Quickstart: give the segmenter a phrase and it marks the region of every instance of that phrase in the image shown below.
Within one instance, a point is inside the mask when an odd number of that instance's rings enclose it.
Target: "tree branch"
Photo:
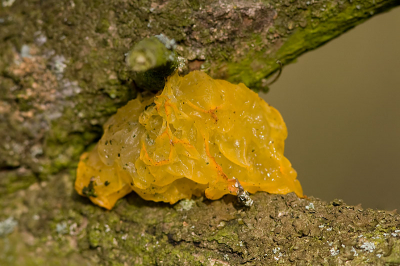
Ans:
[[[218,264],[297,263],[308,260],[313,264],[320,263],[342,264],[349,259],[354,265],[367,264],[400,263],[399,216],[389,212],[366,210],[339,203],[327,204],[313,198],[309,200],[298,199],[292,195],[276,196],[259,193],[254,198],[256,207],[241,209],[229,198],[213,202],[197,200],[191,208],[192,201],[185,201],[173,207],[167,205],[144,202],[133,195],[121,201],[115,211],[107,212],[78,197],[73,191],[72,185],[79,155],[101,135],[101,127],[107,118],[136,94],[135,77],[126,63],[126,56],[133,46],[146,38],[161,34],[175,40],[181,73],[200,68],[215,77],[243,83],[255,90],[266,90],[269,76],[279,68],[277,59],[286,65],[305,52],[314,49],[374,15],[400,4],[399,0],[349,1],[335,0],[303,1],[297,0],[271,1],[208,1],[204,0],[136,1],[26,0],[4,1],[0,9],[0,140],[0,228],[9,233],[14,220],[1,223],[11,216],[19,223],[15,231],[0,239],[0,263],[20,265],[52,261],[75,266],[82,258],[89,264],[140,264],[181,265],[187,263],[214,265]],[[60,259],[67,254],[68,259]]]
[[[0,238],[0,263],[6,265],[37,265],[44,261],[48,264],[73,265],[250,265],[271,265],[276,264],[291,265],[319,265],[323,264],[342,265],[396,265],[400,263],[400,215],[393,212],[363,209],[359,206],[348,206],[339,199],[327,204],[315,198],[300,199],[293,194],[283,195],[270,195],[266,193],[253,194],[254,205],[250,208],[243,208],[234,196],[225,196],[222,200],[212,201],[200,199],[194,200],[184,200],[173,206],[166,204],[144,201],[133,193],[118,202],[113,211],[105,211],[74,193],[72,185],[73,177],[68,173],[52,176],[51,182],[32,185],[29,189],[0,199],[2,215],[13,215],[18,222],[14,232],[4,238]]]

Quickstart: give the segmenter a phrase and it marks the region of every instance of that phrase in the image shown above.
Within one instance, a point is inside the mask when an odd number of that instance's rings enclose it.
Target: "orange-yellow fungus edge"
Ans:
[[[182,77],[176,73],[169,77],[162,92],[150,98],[139,97],[118,110],[104,125],[104,134],[93,150],[82,155],[78,166],[75,188],[80,195],[89,197],[92,202],[107,209],[111,209],[118,200],[133,190],[145,200],[161,201],[173,204],[181,199],[204,195],[210,199],[218,199],[227,194],[236,195],[238,189],[235,185],[237,178],[244,189],[252,193],[259,191],[280,194],[295,192],[298,196],[303,197],[301,185],[296,178],[297,174],[288,159],[284,157],[284,141],[287,136],[287,128],[279,112],[243,84],[235,85],[223,80],[215,80],[199,70]]]

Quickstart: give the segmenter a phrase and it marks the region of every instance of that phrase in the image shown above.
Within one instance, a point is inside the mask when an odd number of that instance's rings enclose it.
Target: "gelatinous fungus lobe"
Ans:
[[[79,194],[89,197],[94,203],[111,210],[117,200],[133,190],[144,199],[174,203],[181,199],[204,194],[208,199],[217,199],[226,194],[236,195],[238,189],[235,185],[237,178],[244,189],[252,193],[259,191],[283,194],[293,192],[302,197],[302,190],[295,171],[283,153],[287,130],[280,113],[243,84],[235,85],[223,80],[214,80],[203,72],[195,71],[183,77],[176,74],[168,78],[164,90],[151,98],[137,98],[118,110],[104,125],[104,135],[92,151],[81,156],[77,172],[75,187]]]

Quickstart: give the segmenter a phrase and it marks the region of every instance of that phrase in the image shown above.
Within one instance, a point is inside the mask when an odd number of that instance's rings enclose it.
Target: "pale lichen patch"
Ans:
[[[194,205],[195,205],[195,201],[191,199],[184,199],[178,202],[180,203],[178,203],[179,207],[178,210],[183,211],[181,210],[187,211],[191,210]]]
[[[10,217],[0,222],[0,237],[3,237],[7,235],[12,233],[13,232],[15,227],[16,227],[18,223],[13,217]]]

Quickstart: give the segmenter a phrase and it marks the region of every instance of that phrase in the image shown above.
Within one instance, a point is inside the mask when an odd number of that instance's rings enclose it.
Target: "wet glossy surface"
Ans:
[[[242,84],[237,85],[221,80],[214,80],[203,72],[194,71],[182,78],[176,75],[170,77],[162,93],[150,99],[135,99],[120,109],[104,126],[104,135],[92,151],[82,155],[79,165],[75,189],[82,195],[89,196],[93,202],[110,210],[117,200],[133,190],[146,200],[162,201],[172,203],[184,198],[189,198],[193,195],[198,196],[205,192],[205,196],[210,199],[217,199],[226,194],[236,195],[237,190],[235,178],[239,180],[243,187],[249,192],[264,191],[283,194],[293,192],[302,197],[302,190],[295,171],[288,160],[283,156],[284,144],[287,134],[285,123],[277,110],[270,106],[255,93]]]

